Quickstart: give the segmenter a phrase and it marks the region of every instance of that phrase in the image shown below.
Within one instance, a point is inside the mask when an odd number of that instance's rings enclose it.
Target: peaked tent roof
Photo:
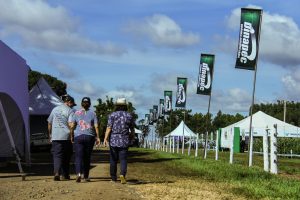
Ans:
[[[183,135],[186,137],[190,137],[195,138],[198,136],[191,130],[190,130],[188,126],[182,121],[181,122],[172,132],[171,132],[167,135],[165,137],[184,136]]]
[[[49,115],[54,107],[63,103],[62,101],[51,88],[47,82],[42,76],[37,83],[31,90],[29,94],[29,111],[30,115]]]
[[[29,125],[28,102],[28,75],[29,67],[24,59],[8,46],[0,39],[0,64],[1,68],[0,79],[0,100],[3,107],[4,112],[0,112],[0,141],[2,141],[0,147],[0,157],[10,157],[14,156],[12,150],[11,144],[8,137],[8,132],[4,122],[4,118],[7,120],[10,131],[17,149],[21,156],[25,155],[26,162],[30,164],[30,140]]]
[[[268,127],[271,131],[274,130],[274,124],[277,124],[278,137],[300,137],[300,128],[296,126],[287,123],[273,117],[261,111],[259,111],[252,115],[253,136],[262,136],[266,131],[266,127]],[[249,115],[248,117],[240,121],[228,126],[224,128],[222,128],[222,132],[230,132],[235,127],[240,127],[240,131],[241,133],[245,133],[245,135],[249,135],[250,117]]]

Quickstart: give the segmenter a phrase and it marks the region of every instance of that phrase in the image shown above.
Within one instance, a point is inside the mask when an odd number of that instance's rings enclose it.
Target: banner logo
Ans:
[[[242,8],[241,10],[240,33],[238,47],[236,63],[236,68],[246,69],[251,70],[255,70],[257,61],[257,58],[259,46],[260,26],[261,22],[262,10],[258,9],[256,9]]]
[[[185,107],[186,103],[186,96],[187,82],[187,78],[185,78],[177,77],[177,88],[176,101],[176,105],[174,106],[179,107]]]
[[[201,54],[199,72],[198,77],[197,90],[197,94],[208,95],[212,94],[211,93],[212,84],[213,78],[214,58],[214,55],[206,54]]]
[[[169,114],[171,112],[172,108],[172,91],[164,91],[164,99],[165,103],[164,101],[165,110],[165,114]]]
[[[209,89],[211,85],[211,80],[210,71],[209,67],[207,63],[202,63],[202,65],[198,82],[198,88],[202,91],[206,90],[204,89]]]
[[[241,30],[243,30],[241,36],[242,34],[242,38],[240,40],[242,41],[241,48],[241,55],[240,62],[243,63],[247,63],[248,59],[249,60],[253,61],[256,57],[257,48],[256,47],[256,40],[255,31],[252,26],[252,24],[248,22],[243,22],[245,23],[241,24]],[[249,54],[250,48],[251,46],[251,52],[249,56]],[[250,42],[251,40],[251,44]]]

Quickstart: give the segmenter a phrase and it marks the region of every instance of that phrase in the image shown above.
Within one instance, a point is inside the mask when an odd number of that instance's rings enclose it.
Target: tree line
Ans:
[[[230,125],[245,118],[244,116],[238,113],[234,115],[223,113],[220,109],[214,118],[212,114],[192,113],[192,110],[186,109],[175,109],[165,118],[157,120],[157,132],[159,136],[165,136],[177,127],[182,120],[184,120],[185,124],[193,131],[197,133],[213,132],[220,128]],[[34,86],[41,77],[44,77],[50,86],[57,95],[60,96],[67,94],[67,84],[64,82],[50,75],[31,70],[28,76],[28,85],[29,91]],[[99,98],[95,106],[95,111],[99,121],[99,128],[101,137],[104,137],[105,131],[107,124],[107,119],[110,113],[114,111],[114,99],[107,96],[105,100]],[[279,100],[275,103],[259,104],[254,104],[253,109],[253,113],[254,113],[260,110],[282,121],[284,117],[284,102]],[[286,101],[286,122],[300,127],[300,102]],[[149,127],[145,126],[144,119],[141,119],[136,122],[137,128],[141,129],[145,134],[148,133]],[[135,121],[139,118],[135,111],[136,110],[134,106],[131,102],[128,102],[128,111],[133,114]]]

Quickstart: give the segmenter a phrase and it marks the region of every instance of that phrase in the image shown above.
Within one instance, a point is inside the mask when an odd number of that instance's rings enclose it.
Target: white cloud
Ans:
[[[106,91],[98,86],[96,86],[89,82],[84,80],[75,80],[73,81],[68,83],[67,88],[68,91],[71,90],[76,93],[83,97],[84,96],[88,96],[92,98],[97,99],[101,97],[102,95],[106,93]]]
[[[300,99],[300,69],[293,71],[293,73],[288,74],[284,76],[283,76],[281,80],[285,89],[285,98],[287,98],[287,100],[299,101]]]
[[[262,18],[261,32],[260,45],[260,52],[261,56],[259,57],[269,62],[286,67],[294,66],[300,64],[300,59],[299,55],[300,47],[300,32],[299,27],[292,18],[285,16],[277,14],[272,14],[264,10]],[[227,19],[227,25],[230,29],[239,30],[240,16],[241,9],[239,8],[233,10],[231,14]],[[253,8],[253,7],[257,8],[257,6],[247,6]],[[236,38],[236,47],[237,49],[237,42],[238,38]]]
[[[213,101],[213,107],[217,108],[217,110],[222,110],[222,112],[248,112],[251,104],[252,98],[250,94],[246,91],[239,88],[233,88],[226,91],[218,91],[214,93],[213,94],[212,103]]]
[[[52,66],[57,69],[59,73],[59,77],[71,79],[69,78],[75,78],[77,76],[77,72],[73,69],[70,67],[64,64],[60,64],[62,63],[58,64],[53,64]]]
[[[84,37],[85,36],[80,35],[77,29],[79,24],[78,20],[74,20],[74,16],[71,16],[62,6],[53,7],[49,5],[44,1],[40,0],[12,0],[8,1],[4,0],[0,0],[0,5],[1,9],[0,16],[0,36],[3,37],[18,36],[25,46],[32,47],[59,52],[84,53],[120,55],[126,51],[110,42],[96,42]]]
[[[183,47],[197,44],[199,41],[199,35],[192,33],[184,33],[179,25],[173,20],[169,17],[164,15],[158,14],[154,14],[153,16],[145,18],[139,21],[131,21],[124,30],[135,35],[149,38],[155,45],[160,46],[164,46],[174,48],[179,48]]]

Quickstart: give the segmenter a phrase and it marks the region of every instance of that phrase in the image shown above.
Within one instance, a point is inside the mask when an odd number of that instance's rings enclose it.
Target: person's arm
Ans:
[[[111,129],[112,131],[111,127],[107,127],[106,129],[104,141],[104,146],[108,146],[109,142],[108,140],[111,133]]]
[[[135,131],[134,127],[132,127],[130,128],[129,139],[132,141],[134,139],[135,135]]]
[[[96,135],[95,141],[96,139],[96,145],[99,145],[100,144],[100,140],[99,133],[98,124],[96,124],[94,125],[95,129]]]
[[[73,144],[74,142],[74,132],[76,125],[77,124],[73,122],[69,122],[68,125],[69,125],[70,133],[70,139]]]
[[[52,124],[50,123],[48,123],[48,133],[49,141],[51,144],[52,139],[51,141],[52,129]]]

